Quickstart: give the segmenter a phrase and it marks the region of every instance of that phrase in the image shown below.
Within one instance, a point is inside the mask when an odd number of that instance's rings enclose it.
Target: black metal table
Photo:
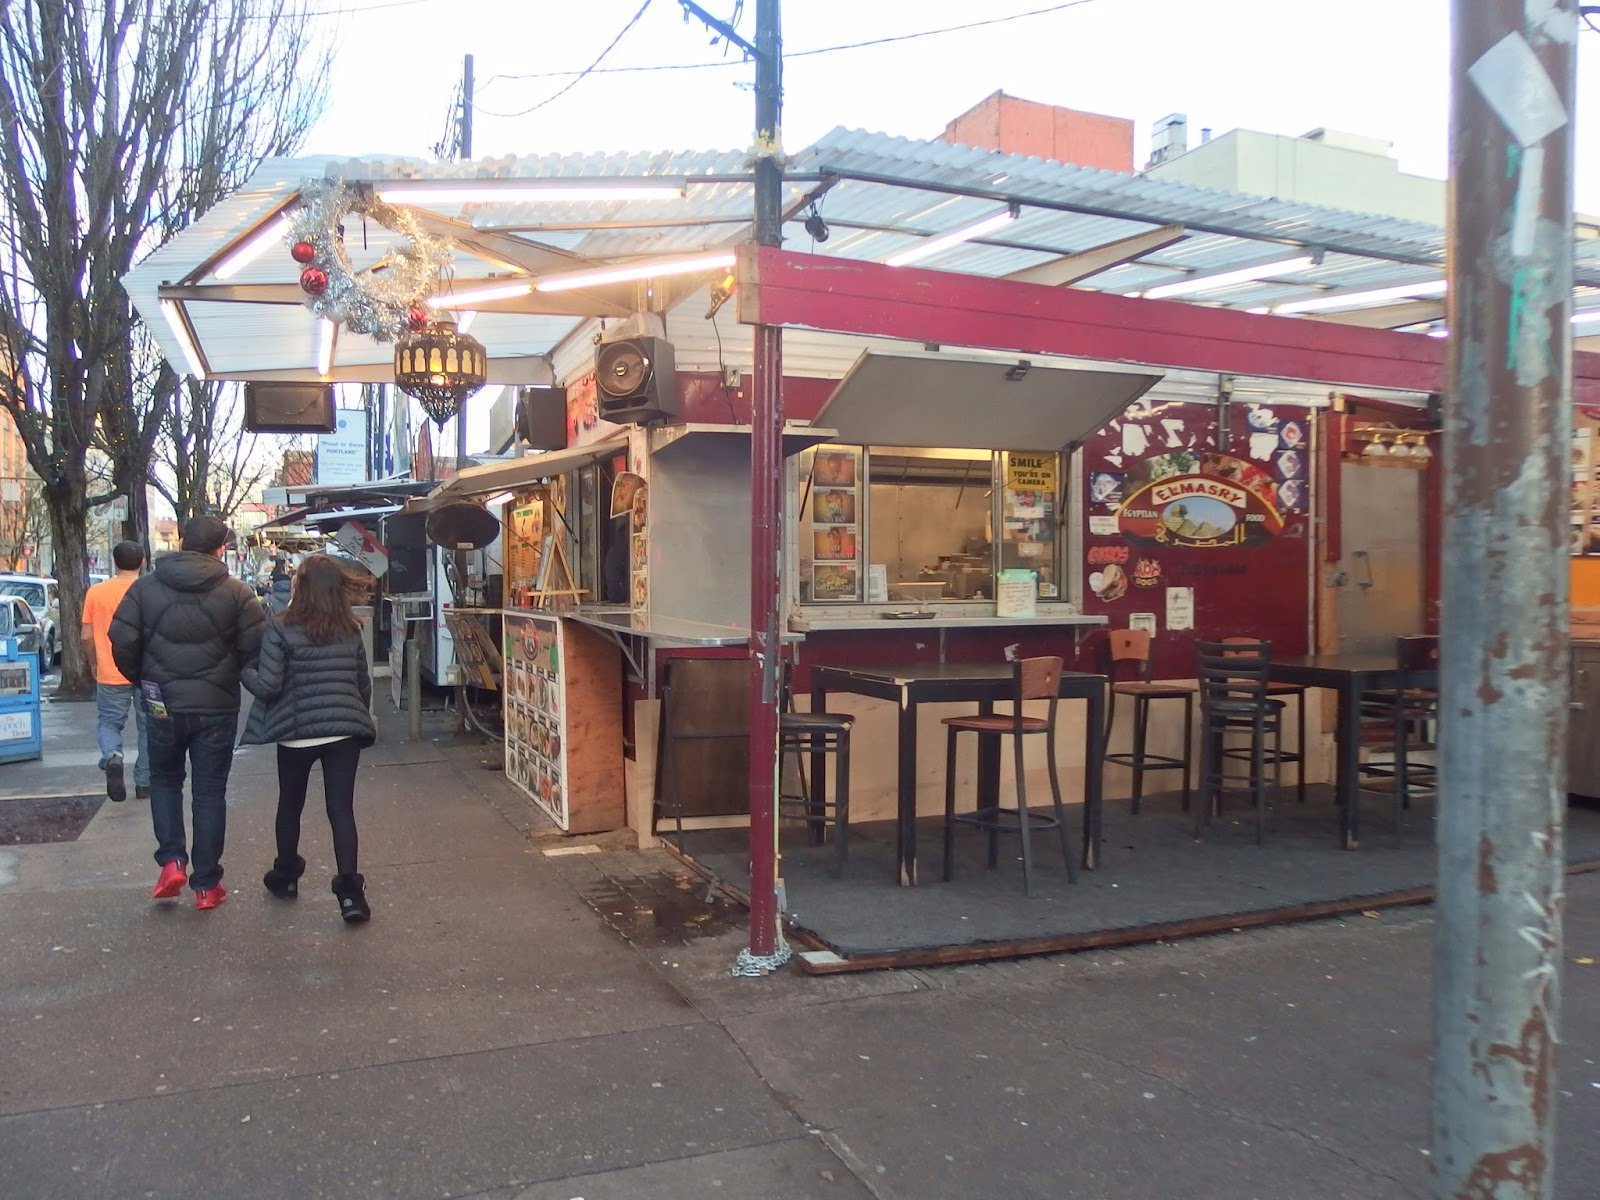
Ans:
[[[1359,806],[1357,794],[1360,698],[1364,691],[1395,686],[1399,665],[1393,656],[1366,654],[1334,654],[1326,655],[1272,657],[1268,666],[1268,679],[1275,681],[1334,690],[1338,697],[1336,732],[1337,748],[1336,793],[1341,815],[1341,846],[1347,850],[1355,850],[1359,844]]]
[[[992,714],[994,702],[1013,695],[1014,665],[1004,661],[990,664],[932,663],[857,667],[815,665],[811,667],[811,711],[826,712],[828,692],[852,693],[895,702],[898,708],[897,878],[903,887],[917,884],[916,815],[917,710],[921,703],[978,703],[980,713]],[[1105,675],[1063,671],[1059,696],[1087,701],[1083,835],[1083,867],[1093,869],[1098,865],[1102,810],[1101,777],[1106,679]],[[1000,748],[997,738],[980,738],[979,779],[981,803],[993,803],[998,787]],[[822,790],[824,773],[813,768],[814,790]]]

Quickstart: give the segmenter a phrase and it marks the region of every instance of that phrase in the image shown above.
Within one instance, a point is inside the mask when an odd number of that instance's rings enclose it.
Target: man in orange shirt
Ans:
[[[143,547],[129,540],[117,544],[112,552],[117,575],[90,588],[85,595],[81,634],[84,650],[97,681],[99,767],[105,772],[107,796],[118,803],[126,798],[123,756],[123,734],[130,707],[134,708],[139,747],[135,771],[136,796],[142,799],[150,796],[150,768],[145,709],[135,686],[120,673],[113,659],[108,633],[112,618],[129,587],[139,576],[144,560]]]

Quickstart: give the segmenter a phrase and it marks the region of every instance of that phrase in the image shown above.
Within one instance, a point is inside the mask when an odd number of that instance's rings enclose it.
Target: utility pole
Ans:
[[[752,384],[750,625],[748,699],[750,946],[739,954],[733,973],[739,976],[760,976],[788,961],[789,949],[780,940],[777,889],[778,706],[781,671],[781,526],[783,459],[782,328],[763,324],[754,327]],[[748,41],[692,0],[679,0],[681,6],[754,60],[756,124],[753,157],[755,241],[760,247],[781,245],[781,193],[783,173],[781,142],[782,69],[780,0],[756,0],[754,41]]]
[[[1555,1067],[1562,934],[1566,737],[1569,699],[1568,516],[1570,493],[1573,100],[1577,17],[1575,0],[1453,0],[1453,97],[1449,231],[1449,376],[1444,408],[1445,520],[1443,559],[1433,1145],[1434,1195],[1442,1200],[1548,1200],[1554,1193]]]
[[[457,130],[457,161],[470,161],[472,157],[473,117],[474,55],[466,54],[464,58],[461,96]],[[455,417],[456,429],[456,468],[458,472],[464,468],[467,451],[467,424],[466,407],[464,403],[459,407]]]

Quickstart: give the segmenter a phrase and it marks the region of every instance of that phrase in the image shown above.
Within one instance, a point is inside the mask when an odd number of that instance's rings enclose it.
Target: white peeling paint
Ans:
[[[1545,154],[1543,145],[1527,147],[1523,154],[1512,212],[1511,251],[1516,259],[1525,259],[1533,251],[1542,198],[1542,177],[1545,161]]]
[[[1532,49],[1519,33],[1514,32],[1507,35],[1482,55],[1468,70],[1469,78],[1520,146],[1531,147],[1567,124],[1568,114],[1559,94]]]

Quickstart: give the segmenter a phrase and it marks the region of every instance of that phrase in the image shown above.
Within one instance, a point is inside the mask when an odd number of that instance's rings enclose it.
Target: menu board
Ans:
[[[810,471],[803,481],[802,538],[808,539],[802,550],[801,559],[809,564],[809,600],[814,601],[859,601],[861,597],[861,554],[860,451],[853,447],[824,447],[813,451]]]
[[[559,618],[507,612],[504,617],[505,768],[508,778],[565,829],[568,825],[566,720],[561,629]]]
[[[529,592],[535,588],[540,569],[541,548],[544,529],[545,495],[540,491],[518,496],[510,508],[506,542],[507,589],[513,604],[526,604]]]
[[[1059,594],[1055,576],[1055,532],[1057,524],[1057,455],[1053,452],[1013,452],[1007,452],[1002,503],[1001,571],[1028,571],[1037,585],[1037,597],[1052,598]]]

